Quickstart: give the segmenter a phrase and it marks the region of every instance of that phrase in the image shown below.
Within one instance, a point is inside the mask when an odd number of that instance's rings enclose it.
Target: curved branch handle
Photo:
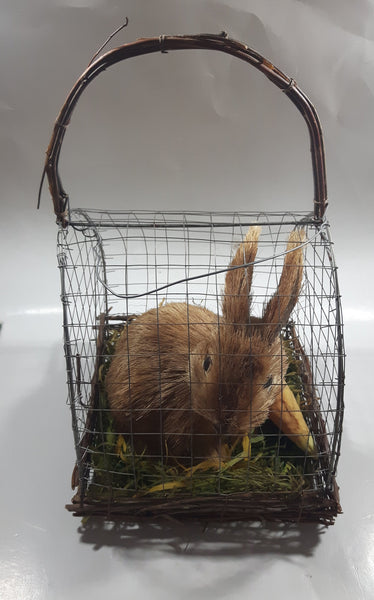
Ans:
[[[294,81],[258,53],[243,43],[228,38],[226,32],[217,35],[209,34],[178,36],[162,36],[154,38],[139,39],[131,43],[125,44],[106,53],[92,62],[77,81],[68,96],[57,118],[46,154],[45,171],[47,175],[57,221],[66,227],[67,223],[67,204],[68,196],[64,190],[58,172],[58,163],[62,142],[73,111],[81,95],[90,82],[108,67],[120,61],[136,56],[158,52],[167,52],[171,50],[190,49],[207,49],[219,51],[232,55],[250,64],[261,72],[287,95],[303,116],[306,122],[310,137],[314,187],[314,219],[318,224],[322,221],[327,205],[327,194],[324,149],[321,126],[316,111],[307,97],[298,87]]]

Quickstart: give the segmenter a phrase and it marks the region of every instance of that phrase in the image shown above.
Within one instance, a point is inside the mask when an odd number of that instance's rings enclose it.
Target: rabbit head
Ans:
[[[191,400],[194,413],[211,422],[216,433],[225,442],[231,443],[235,438],[244,436],[267,419],[270,409],[281,389],[288,364],[279,333],[286,324],[297,301],[301,286],[303,262],[301,243],[306,239],[303,231],[293,231],[289,237],[284,265],[277,290],[264,308],[262,318],[251,317],[251,287],[260,227],[251,227],[231,262],[226,276],[221,319],[214,335],[200,342],[191,357]]]
[[[191,358],[191,402],[194,413],[212,422],[217,433],[225,437],[234,437],[246,435],[250,430],[259,425],[267,418],[268,409],[272,402],[272,386],[277,379],[270,374],[280,372],[280,357],[272,351],[274,348],[265,343],[261,335],[256,331],[250,336],[245,332],[236,330],[230,325],[221,322],[219,326],[219,335],[203,342],[199,345]]]

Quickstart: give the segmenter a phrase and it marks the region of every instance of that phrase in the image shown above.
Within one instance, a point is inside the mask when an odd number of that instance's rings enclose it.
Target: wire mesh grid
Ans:
[[[69,227],[59,229],[58,252],[64,313],[64,330],[69,392],[77,460],[72,482],[79,489],[70,508],[78,514],[125,514],[127,518],[166,511],[179,517],[191,515],[224,519],[256,517],[323,521],[329,524],[340,509],[335,482],[335,472],[339,455],[342,423],[343,348],[339,293],[332,247],[326,222],[316,225],[309,213],[178,213],[85,211],[79,209],[70,212]],[[251,290],[251,318],[259,319],[267,302],[277,291],[282,272],[288,237],[293,229],[303,227],[308,235],[303,249],[304,259],[302,287],[290,319],[281,332],[282,340],[291,340],[301,366],[299,402],[314,445],[313,456],[296,445],[291,433],[287,436],[268,419],[247,432],[247,443],[223,458],[223,446],[233,441],[233,432],[213,432],[219,439],[219,469],[215,464],[213,482],[208,457],[194,451],[189,414],[195,412],[191,402],[182,408],[185,427],[174,434],[190,436],[189,454],[170,451],[162,430],[167,417],[162,401],[162,366],[152,384],[161,386],[156,431],[138,431],[136,410],[128,421],[128,428],[113,422],[113,411],[107,404],[104,374],[112,361],[113,340],[137,324],[137,316],[174,303],[206,309],[216,316],[219,331],[226,274],[233,255],[252,225],[261,225]],[[226,481],[235,479],[226,464],[245,466],[245,476],[231,488]],[[254,467],[271,475],[263,488],[257,487]],[[155,446],[148,442],[153,433],[161,441]],[[246,497],[246,504],[237,506],[237,495]],[[192,385],[191,372],[186,371],[185,379]],[[209,436],[209,431],[196,432],[192,435]],[[292,489],[286,487],[286,479],[292,480]],[[137,435],[145,447],[139,448]],[[186,347],[185,356],[194,349]],[[158,347],[146,351],[161,352]]]

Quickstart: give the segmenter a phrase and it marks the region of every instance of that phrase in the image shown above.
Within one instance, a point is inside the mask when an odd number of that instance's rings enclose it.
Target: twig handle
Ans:
[[[45,172],[47,176],[57,221],[65,227],[68,221],[67,206],[68,196],[62,185],[58,171],[58,163],[63,139],[73,111],[82,93],[92,80],[110,66],[125,59],[145,54],[175,50],[190,49],[207,49],[219,51],[232,55],[250,64],[261,72],[287,95],[303,116],[306,122],[310,136],[312,163],[314,183],[314,219],[318,224],[322,221],[327,205],[327,193],[324,148],[321,126],[316,111],[307,97],[299,88],[295,82],[262,56],[243,43],[228,38],[226,33],[222,31],[220,35],[206,34],[179,36],[167,36],[139,39],[134,42],[123,45],[104,54],[91,63],[76,82],[62,107],[55,123],[52,136],[46,153]]]

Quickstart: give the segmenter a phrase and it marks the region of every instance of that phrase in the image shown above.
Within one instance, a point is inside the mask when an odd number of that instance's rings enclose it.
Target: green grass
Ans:
[[[206,496],[218,494],[234,494],[240,492],[298,492],[311,486],[308,474],[313,472],[313,460],[302,455],[302,452],[269,421],[260,429],[253,432],[233,449],[230,461],[217,465],[207,460],[189,469],[172,459],[161,460],[141,454],[135,454],[128,441],[115,432],[104,389],[104,381],[119,334],[118,330],[112,329],[105,345],[104,352],[105,358],[99,370],[99,412],[95,431],[92,437],[90,448],[92,475],[87,490],[87,496],[90,500],[103,501],[110,499],[114,501],[123,501],[130,498],[176,496]],[[285,378],[302,408],[304,395],[302,385],[300,366],[290,341],[285,339],[285,348],[291,363]]]

